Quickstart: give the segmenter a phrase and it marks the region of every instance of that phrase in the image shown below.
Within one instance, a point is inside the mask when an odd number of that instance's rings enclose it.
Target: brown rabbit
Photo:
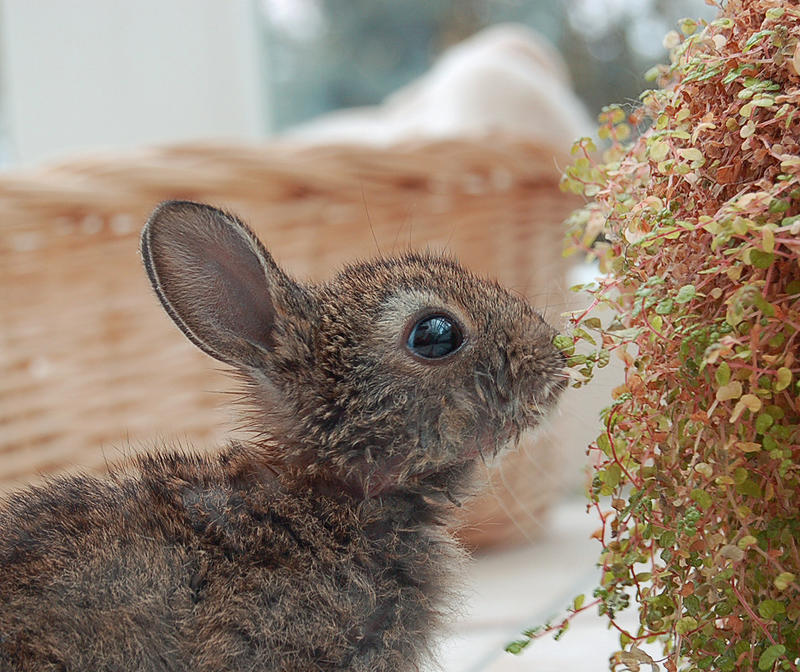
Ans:
[[[0,670],[83,672],[94,671],[418,671],[446,606],[450,574],[460,553],[443,526],[454,503],[466,494],[476,462],[495,453],[550,409],[564,383],[562,357],[552,344],[554,332],[527,303],[493,283],[478,279],[447,258],[414,254],[350,266],[325,285],[301,285],[286,276],[248,227],[227,213],[192,202],[166,202],[154,212],[143,231],[141,248],[147,272],[165,309],[189,339],[208,354],[234,366],[245,381],[251,409],[249,420],[261,437],[250,443],[233,443],[213,457],[163,451],[141,457],[104,478],[70,477],[12,495],[0,511]]]

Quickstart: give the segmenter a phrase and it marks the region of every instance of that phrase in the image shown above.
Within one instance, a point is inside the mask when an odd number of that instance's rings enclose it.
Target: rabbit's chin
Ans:
[[[396,456],[377,465],[364,463],[361,469],[356,467],[346,480],[351,484],[349,488],[365,499],[393,494],[411,493],[431,497],[443,497],[456,504],[472,490],[474,467],[479,463],[488,463],[506,447],[517,443],[521,429],[510,420],[498,431],[486,430],[466,441],[462,445],[437,459],[430,458],[421,461],[418,456]]]

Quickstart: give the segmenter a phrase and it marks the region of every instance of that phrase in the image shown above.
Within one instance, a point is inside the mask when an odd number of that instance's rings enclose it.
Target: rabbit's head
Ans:
[[[563,358],[552,342],[555,331],[524,301],[495,284],[476,277],[451,260],[439,256],[414,254],[351,265],[325,284],[305,285],[292,280],[277,265],[249,228],[231,215],[208,206],[187,202],[166,202],[154,211],[142,234],[142,252],[149,277],[166,311],[191,341],[213,357],[232,365],[245,377],[253,429],[260,434],[256,442],[274,468],[326,482],[360,498],[397,491],[453,496],[477,460],[490,457],[526,428],[534,426],[554,402],[564,385]]]

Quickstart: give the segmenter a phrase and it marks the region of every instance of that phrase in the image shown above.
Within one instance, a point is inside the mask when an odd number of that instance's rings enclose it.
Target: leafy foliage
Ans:
[[[570,248],[598,257],[605,276],[588,288],[594,299],[591,308],[573,316],[573,336],[560,338],[580,386],[613,355],[624,361],[625,381],[604,413],[605,429],[589,450],[594,459],[589,497],[602,522],[602,582],[589,606],[597,606],[620,631],[621,650],[612,661],[612,668],[634,670],[655,662],[639,648],[643,641],[662,641],[666,670],[797,670],[800,663],[800,339],[800,8],[788,0],[730,0],[711,24],[686,20],[664,40],[671,48],[671,63],[650,73],[662,87],[642,94],[640,106],[630,114],[619,107],[608,107],[600,118],[600,136],[608,146],[599,162],[593,141],[582,138],[573,149],[579,156],[562,180],[565,189],[593,199],[571,219]],[[638,631],[628,633],[614,620],[632,598],[640,615]],[[612,319],[596,317],[596,306],[611,308]]]

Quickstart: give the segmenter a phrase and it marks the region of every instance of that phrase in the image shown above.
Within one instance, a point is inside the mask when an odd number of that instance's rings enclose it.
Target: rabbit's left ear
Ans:
[[[186,201],[169,201],[162,204],[153,212],[142,233],[141,252],[149,278],[165,310],[189,339],[204,351],[217,359],[235,365],[258,366],[272,346],[276,308],[274,304],[274,285],[290,282],[246,225],[227,213],[209,206]]]

